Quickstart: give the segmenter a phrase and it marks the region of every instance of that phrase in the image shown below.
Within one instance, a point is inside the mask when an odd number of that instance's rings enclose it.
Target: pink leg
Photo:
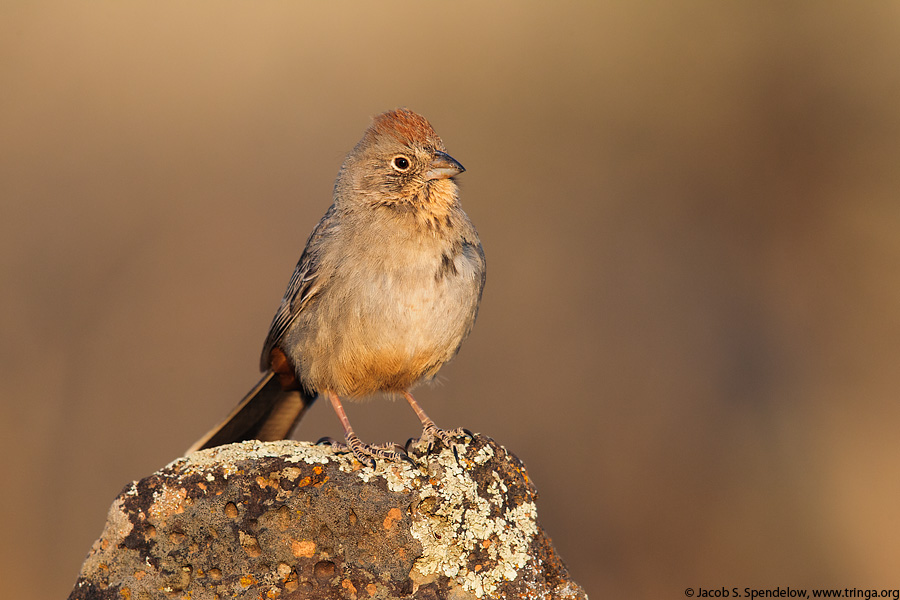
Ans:
[[[399,446],[392,444],[387,444],[383,446],[371,446],[363,443],[354,432],[340,400],[336,393],[329,390],[325,392],[329,399],[335,412],[339,419],[345,434],[346,446],[361,463],[371,467],[375,466],[374,458],[379,458],[394,461],[400,459],[408,458]],[[342,444],[332,443],[333,447],[342,448]]]
[[[339,420],[344,430],[345,436],[355,435],[348,418],[338,396],[334,392],[328,391],[326,393]]]
[[[453,441],[454,436],[463,435],[471,435],[463,429],[457,429],[446,431],[437,427],[415,400],[409,391],[404,391],[404,395],[409,404],[415,412],[423,426],[423,432],[422,439],[437,438],[442,440],[448,447]]]

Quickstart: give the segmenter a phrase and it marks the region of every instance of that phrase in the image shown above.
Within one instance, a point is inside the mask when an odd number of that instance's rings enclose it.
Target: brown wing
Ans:
[[[335,209],[333,204],[311,235],[292,275],[280,305],[272,321],[263,349],[260,362],[260,370],[265,371],[270,368],[271,352],[280,342],[291,325],[304,308],[320,289],[322,282],[318,276],[319,251],[323,236],[335,223],[334,215]]]

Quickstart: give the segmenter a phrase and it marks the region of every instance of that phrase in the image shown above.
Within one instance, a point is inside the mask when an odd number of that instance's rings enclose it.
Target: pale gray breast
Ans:
[[[473,325],[483,283],[484,261],[474,231],[463,214],[463,228],[473,243],[463,243],[455,229],[451,235],[421,235],[421,231],[408,233],[401,229],[383,231],[395,223],[366,222],[366,227],[354,227],[355,236],[334,235],[327,243],[335,246],[322,253],[333,260],[319,265],[320,292],[303,311],[286,336],[288,352],[301,377],[311,386],[341,388],[336,381],[338,374],[357,373],[360,380],[386,363],[394,364],[397,371],[409,370],[408,376],[433,375],[437,368],[454,355]]]
[[[467,331],[478,301],[478,265],[457,246],[438,237],[415,242],[399,239],[392,247],[382,246],[384,252],[368,253],[366,260],[352,265],[345,264],[343,281],[334,283],[343,289],[348,300],[344,317],[358,323],[360,335],[377,337],[379,343],[419,352],[431,349],[436,352],[453,352]]]

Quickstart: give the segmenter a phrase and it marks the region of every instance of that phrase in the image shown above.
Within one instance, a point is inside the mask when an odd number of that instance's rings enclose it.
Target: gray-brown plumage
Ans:
[[[310,236],[270,328],[260,363],[265,376],[224,422],[196,443],[190,451],[245,439],[280,439],[288,437],[305,409],[319,393],[328,397],[343,425],[349,447],[362,462],[370,463],[373,457],[397,458],[395,449],[361,444],[351,427],[338,397],[355,398],[378,392],[402,393],[423,422],[424,435],[449,439],[449,434],[435,427],[408,392],[415,383],[430,378],[455,355],[474,323],[485,279],[485,261],[478,235],[461,207],[454,177],[465,169],[446,153],[442,142],[426,119],[404,108],[379,115],[343,163],[334,188],[333,204]]]

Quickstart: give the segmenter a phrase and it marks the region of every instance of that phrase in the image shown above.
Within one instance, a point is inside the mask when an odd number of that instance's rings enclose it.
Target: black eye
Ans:
[[[392,160],[392,167],[398,171],[403,172],[409,169],[410,165],[409,161],[406,157],[402,155],[397,155]]]

